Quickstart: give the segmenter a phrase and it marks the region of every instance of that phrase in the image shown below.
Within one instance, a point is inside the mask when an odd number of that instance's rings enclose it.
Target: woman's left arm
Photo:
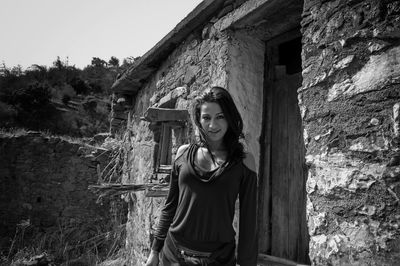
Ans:
[[[242,266],[253,266],[257,265],[258,248],[257,225],[257,175],[255,169],[255,161],[253,155],[248,153],[243,162],[245,167],[244,167],[239,196],[240,205],[239,228],[238,260],[238,264]]]

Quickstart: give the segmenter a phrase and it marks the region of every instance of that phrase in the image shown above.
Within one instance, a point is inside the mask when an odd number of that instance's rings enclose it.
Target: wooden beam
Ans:
[[[160,164],[158,168],[158,172],[156,173],[161,173],[170,174],[172,169],[172,165],[166,165]]]
[[[264,266],[310,266],[305,264],[300,264],[296,262],[282,258],[274,256],[263,254],[259,254],[258,257],[257,265]]]
[[[132,192],[146,191],[146,195],[149,191],[156,195],[160,195],[158,196],[166,195],[169,189],[169,183],[155,183],[133,184],[129,184],[107,183],[104,184],[96,185],[89,185],[88,189],[94,193],[99,194],[98,201],[105,197],[111,197],[120,195]]]
[[[145,196],[148,197],[166,197],[168,194],[169,188],[167,183],[164,187],[160,187],[146,190]]]
[[[189,119],[189,114],[187,110],[170,109],[164,108],[157,108],[152,107],[148,108],[144,115],[144,119],[149,122],[154,122],[173,121],[188,121]]]

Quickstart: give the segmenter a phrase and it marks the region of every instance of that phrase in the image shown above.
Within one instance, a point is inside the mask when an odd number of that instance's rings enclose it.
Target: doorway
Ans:
[[[264,100],[261,161],[259,185],[260,189],[259,240],[259,253],[300,263],[310,263],[308,252],[309,239],[306,218],[306,195],[305,186],[307,170],[305,166],[305,152],[302,123],[297,98],[297,89],[301,87],[302,80],[301,71],[301,38],[300,29],[295,29],[266,42]]]

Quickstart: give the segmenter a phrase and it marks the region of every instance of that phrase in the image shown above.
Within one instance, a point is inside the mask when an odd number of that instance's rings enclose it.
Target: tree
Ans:
[[[28,83],[21,66],[20,65],[10,68],[8,68],[3,62],[3,65],[0,70],[0,93],[4,94],[5,93],[9,93],[6,91],[11,91],[16,88],[19,88],[26,85]]]
[[[65,63],[61,61],[59,56],[57,56],[57,58],[53,63],[53,67],[58,68],[56,69],[60,70],[66,67]]]
[[[110,66],[115,67],[119,67],[119,59],[113,56],[111,56],[111,57],[108,63],[109,63]]]
[[[97,57],[93,57],[91,63],[91,64],[93,67],[104,68],[107,64],[107,62],[102,59],[101,59]]]
[[[76,77],[72,79],[69,84],[71,85],[77,94],[81,94],[85,95],[88,94],[91,89],[91,87],[83,80],[79,77]]]
[[[124,57],[123,62],[120,68],[123,70],[124,70],[129,67],[135,64],[140,58],[140,55],[139,57],[135,57],[131,56],[126,58],[125,59]]]
[[[47,67],[35,64],[33,64],[32,66],[25,71],[25,74],[29,80],[33,80],[41,83],[46,82],[48,73]]]
[[[13,91],[8,103],[9,103],[25,111],[30,112],[39,112],[50,104],[51,93],[48,87],[41,84],[34,84],[26,87],[17,89]]]

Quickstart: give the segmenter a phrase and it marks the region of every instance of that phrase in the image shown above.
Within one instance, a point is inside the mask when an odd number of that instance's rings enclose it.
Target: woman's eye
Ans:
[[[203,116],[202,119],[204,120],[208,120],[206,121],[210,120],[210,117],[208,116]]]
[[[218,116],[217,115],[217,119],[224,119],[226,118],[222,115]]]

